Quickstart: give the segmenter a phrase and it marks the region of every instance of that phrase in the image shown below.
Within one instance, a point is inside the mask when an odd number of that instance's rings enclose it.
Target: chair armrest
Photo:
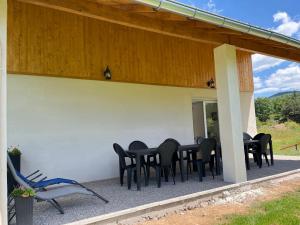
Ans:
[[[40,170],[36,170],[36,171],[32,173],[25,177],[27,178],[27,179],[39,172],[40,172]]]

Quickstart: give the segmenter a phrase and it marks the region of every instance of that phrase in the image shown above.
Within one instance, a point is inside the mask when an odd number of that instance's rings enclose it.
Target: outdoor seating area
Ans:
[[[162,144],[155,148],[149,148],[143,141],[134,141],[129,144],[128,150],[125,150],[118,144],[114,142],[113,147],[119,158],[119,174],[121,187],[123,186],[124,180],[124,173],[127,172],[127,188],[131,190],[133,174],[134,176],[134,180],[137,185],[137,190],[141,190],[141,183],[142,177],[141,170],[143,173],[145,186],[148,186],[150,174],[150,167],[154,167],[157,184],[157,187],[161,187],[161,177],[164,177],[165,181],[169,180],[170,173],[171,175],[175,186],[176,167],[177,167],[176,161],[180,163],[178,165],[180,174],[181,182],[188,180],[189,174],[193,171],[197,172],[200,182],[202,182],[202,178],[206,176],[206,164],[208,164],[213,180],[215,175],[221,175],[222,148],[220,144],[218,144],[215,138],[209,138],[197,137],[196,144],[186,145],[182,145],[176,140],[172,138],[166,139]],[[262,157],[264,157],[268,166],[274,165],[272,139],[270,134],[259,133],[252,138],[249,134],[244,132],[243,137],[246,169],[250,171],[250,165],[249,154],[252,154],[254,161],[259,168],[261,168],[263,163]],[[271,163],[269,163],[268,156],[270,156]]]
[[[231,183],[224,182],[222,175],[217,176],[213,180],[211,176],[203,177],[203,182],[199,182],[198,174],[195,172],[190,175],[188,180],[183,183],[179,180],[181,179],[179,174],[175,177],[176,185],[173,185],[173,182],[166,182],[162,178],[162,184],[160,189],[157,188],[157,184],[155,176],[150,176],[149,183],[147,187],[142,186],[141,191],[137,192],[135,186],[128,191],[125,178],[124,187],[120,186],[119,179],[114,179],[85,183],[84,185],[105,197],[110,201],[106,205],[102,200],[86,195],[75,195],[64,197],[58,201],[65,211],[65,214],[60,214],[56,209],[46,202],[36,202],[34,205],[34,225],[57,225],[118,211],[150,203],[185,195],[212,189],[228,185]],[[247,171],[248,180],[252,180],[264,177],[278,174],[300,168],[300,157],[292,156],[288,157],[276,156],[274,162],[274,166],[267,167],[267,164],[263,164],[261,170],[250,156],[250,162],[251,170]],[[209,173],[209,169],[205,172]]]
[[[62,224],[104,214],[216,188],[298,169],[300,158],[273,156],[272,135],[259,133],[256,125],[254,85],[252,62],[252,55],[257,53],[289,60],[299,61],[299,41],[271,31],[215,14],[171,0],[58,1],[54,0],[0,0],[0,129],[0,224],[16,223],[22,225],[24,218],[31,224]]]

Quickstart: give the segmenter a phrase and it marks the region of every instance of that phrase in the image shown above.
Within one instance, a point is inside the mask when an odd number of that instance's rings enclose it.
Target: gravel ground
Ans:
[[[126,184],[122,187],[120,187],[118,179],[114,179],[105,181],[100,181],[88,183],[86,185],[110,201],[108,204],[104,204],[101,200],[90,196],[75,195],[63,198],[58,200],[66,212],[64,215],[59,214],[52,206],[45,202],[37,202],[34,206],[34,225],[54,225],[63,224],[79,220],[125,209],[149,203],[163,200],[193,193],[211,189],[227,185],[223,180],[222,176],[218,176],[213,180],[209,172],[207,177],[200,183],[195,173],[187,182],[182,183],[181,184],[179,174],[176,179],[176,185],[173,185],[172,182],[162,182],[162,187],[158,190],[154,179],[151,180],[148,187],[142,186],[142,191],[136,191],[136,187],[134,185],[131,191],[126,189]],[[284,172],[300,168],[300,157],[286,157],[281,160],[276,157],[275,165],[268,167],[264,165],[263,169],[258,169],[256,165],[252,164],[251,169],[248,173],[248,180],[259,178]],[[260,190],[251,191],[246,194],[241,194],[239,198],[245,198],[250,195],[259,195]],[[226,193],[229,195],[222,198],[222,201],[236,201],[231,195],[231,193]]]

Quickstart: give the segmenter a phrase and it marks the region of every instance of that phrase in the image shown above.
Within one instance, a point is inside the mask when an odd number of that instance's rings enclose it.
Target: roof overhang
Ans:
[[[19,0],[19,1],[77,14],[92,18],[119,24],[126,26],[149,31],[196,41],[212,43],[218,46],[224,44],[231,44],[243,50],[249,51],[253,53],[259,53],[294,61],[300,62],[300,43],[298,40],[267,30],[224,17],[220,16],[170,0]]]

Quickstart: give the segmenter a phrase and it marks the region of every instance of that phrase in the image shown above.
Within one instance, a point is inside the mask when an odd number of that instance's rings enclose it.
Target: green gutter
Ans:
[[[182,15],[192,19],[203,21],[223,27],[227,28],[241,32],[268,39],[283,43],[295,47],[300,48],[300,41],[294,38],[289,37],[270,30],[265,29],[235,20],[225,17],[214,14],[200,9],[193,7],[171,0],[134,0],[136,1],[150,6],[158,10],[162,9]]]

